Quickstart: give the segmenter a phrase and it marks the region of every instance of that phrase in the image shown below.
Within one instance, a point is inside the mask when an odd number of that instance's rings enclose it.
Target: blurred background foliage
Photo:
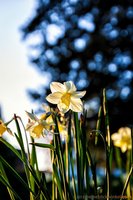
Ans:
[[[112,131],[117,130],[119,127],[133,124],[133,108],[132,104],[133,100],[133,56],[133,2],[132,0],[113,0],[109,1],[99,0],[53,0],[36,0],[36,10],[34,10],[33,15],[22,26],[23,39],[29,44],[29,57],[30,61],[36,68],[46,79],[47,84],[40,86],[40,90],[29,90],[29,93],[33,100],[41,103],[45,101],[45,96],[49,91],[49,82],[54,81],[63,82],[71,79],[75,83],[79,90],[87,90],[85,102],[85,106],[88,110],[88,117],[93,127],[97,118],[97,114],[101,99],[102,89],[106,88],[111,126]]]

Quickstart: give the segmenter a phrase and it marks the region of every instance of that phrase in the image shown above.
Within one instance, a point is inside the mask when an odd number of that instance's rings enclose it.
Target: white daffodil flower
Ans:
[[[65,82],[62,84],[58,82],[53,82],[50,84],[50,88],[52,93],[47,96],[46,99],[49,102],[53,104],[57,104],[58,109],[62,112],[65,113],[70,109],[75,112],[82,112],[83,110],[83,104],[80,98],[81,98],[85,95],[86,91],[80,91],[82,92],[77,91],[77,89],[72,81],[67,81],[69,82]]]
[[[27,116],[28,114],[29,120],[29,121],[26,127],[26,130],[30,132],[30,135],[34,138],[40,138],[43,134],[43,132],[46,136],[47,132],[49,132],[50,126],[55,125],[50,119],[50,121],[46,119],[46,114],[42,114],[39,119],[38,117],[37,119],[36,115],[33,114],[26,111]]]

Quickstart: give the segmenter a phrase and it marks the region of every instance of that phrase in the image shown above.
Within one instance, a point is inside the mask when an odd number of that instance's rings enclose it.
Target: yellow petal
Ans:
[[[121,135],[117,133],[115,133],[111,135],[111,139],[115,141],[118,140],[122,139],[121,138]]]
[[[63,93],[66,92],[66,89],[64,85],[58,82],[53,82],[50,84],[50,88],[52,93],[57,92]]]
[[[127,127],[121,127],[120,129],[119,127],[118,133],[127,135],[131,135],[131,129]]]
[[[81,100],[79,99],[75,99],[77,98],[73,99],[75,98],[71,98],[70,105],[71,106],[69,106],[72,111],[77,112],[82,112],[83,110],[83,105]]]
[[[127,145],[125,144],[121,146],[121,150],[123,153],[127,151]]]
[[[46,122],[47,124],[54,123],[53,120],[52,116],[51,114],[48,118],[47,116]]]
[[[4,123],[0,120],[0,138],[3,134],[7,129],[7,128]]]
[[[47,117],[46,113],[43,113],[42,115],[41,113],[40,120],[46,120],[46,115]]]
[[[58,92],[54,92],[54,93],[48,95],[46,98],[47,101],[53,104],[58,104],[62,96],[62,93]]]
[[[71,81],[66,81],[68,82],[64,82],[65,88],[66,86],[66,91],[70,93],[72,93],[76,91],[77,89],[73,82]]]
[[[32,128],[30,132],[32,137],[35,137],[39,138],[42,134],[44,128],[43,125],[39,124],[33,127]]]
[[[122,145],[120,140],[116,140],[115,142],[114,140],[114,145],[117,147],[121,147]]]
[[[65,104],[68,108],[70,104],[71,94],[70,93],[66,93],[61,97],[61,101],[64,105]]]

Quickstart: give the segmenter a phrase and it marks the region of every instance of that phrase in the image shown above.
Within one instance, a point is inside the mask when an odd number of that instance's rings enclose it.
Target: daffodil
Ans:
[[[7,126],[4,124],[2,120],[0,120],[0,138],[7,129]]]
[[[58,109],[62,112],[65,113],[70,109],[75,112],[82,112],[83,110],[83,104],[80,98],[81,98],[85,95],[86,91],[83,91],[79,92],[76,87],[72,81],[68,81],[66,82],[62,83],[64,84],[57,82],[53,82],[50,84],[50,88],[52,93],[47,96],[46,99],[49,102],[53,104],[57,104]]]
[[[46,120],[46,115],[45,113],[40,116],[40,118],[39,118],[35,115],[28,112],[26,112],[29,118],[29,121],[26,127],[26,130],[30,132],[30,135],[34,138],[40,138],[43,134],[44,132],[45,136],[50,129],[50,126],[54,125],[53,121],[50,118],[48,121],[48,117]]]
[[[121,150],[123,153],[130,149],[131,149],[131,129],[127,127],[123,127],[119,129],[118,132],[117,132],[113,134],[112,134],[111,138],[113,141],[114,145],[120,148],[121,148]]]
[[[5,132],[7,131],[9,134],[13,135],[11,129],[10,131],[10,127],[9,129],[6,124],[1,120],[0,121],[0,138],[4,133]]]

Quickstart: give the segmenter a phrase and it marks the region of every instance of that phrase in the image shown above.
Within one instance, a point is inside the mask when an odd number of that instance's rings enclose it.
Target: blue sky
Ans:
[[[31,104],[29,97],[27,96],[26,89],[29,88],[37,88],[41,82],[43,84],[43,79],[31,65],[28,60],[28,49],[26,45],[22,40],[22,34],[19,29],[32,15],[34,10],[35,4],[35,0],[8,0],[0,2],[0,42],[0,89],[1,93],[0,98],[0,104],[2,107],[3,116],[5,120],[9,120],[15,112],[23,117],[25,116],[25,110],[29,110],[34,109],[35,105]]]

